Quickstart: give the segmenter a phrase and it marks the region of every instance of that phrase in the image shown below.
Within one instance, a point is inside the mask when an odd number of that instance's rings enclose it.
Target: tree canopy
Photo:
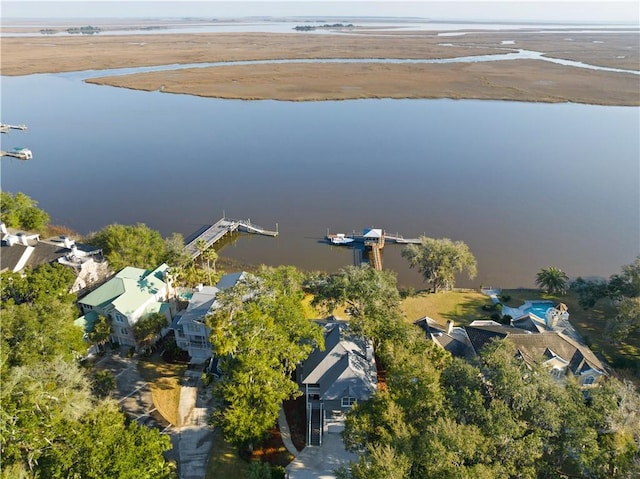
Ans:
[[[458,359],[446,361],[433,360],[430,354],[411,354],[405,349],[396,349],[394,354],[387,356],[387,388],[376,393],[370,401],[357,404],[347,418],[344,443],[353,451],[366,451],[357,464],[341,472],[341,479],[361,479],[384,476],[409,478],[440,477],[485,478],[535,478],[571,476],[602,478],[632,478],[640,472],[640,399],[633,386],[610,379],[603,387],[590,390],[587,396],[571,381],[566,384],[559,383],[541,366],[530,369],[515,354],[515,347],[507,340],[498,340],[486,347],[481,360],[471,363]],[[392,459],[398,467],[392,467]]]
[[[295,396],[298,392],[297,384],[290,377],[297,364],[308,356],[314,347],[323,345],[322,331],[317,325],[305,318],[301,302],[303,298],[300,273],[294,267],[267,268],[263,266],[257,274],[218,294],[219,308],[207,318],[207,324],[213,329],[210,340],[216,353],[221,357],[222,380],[216,382],[214,390],[224,405],[214,417],[215,422],[220,425],[226,439],[240,447],[251,447],[275,424],[282,401]]]
[[[163,313],[155,312],[157,313],[152,313],[142,318],[135,323],[133,327],[133,333],[136,340],[142,348],[146,348],[152,345],[155,341],[163,328],[165,328],[168,324],[167,318]]]
[[[24,193],[19,192],[14,195],[3,190],[0,194],[0,221],[5,223],[7,227],[18,228],[33,231],[43,231],[49,222],[50,219],[48,214],[37,206],[38,202],[32,199]]]
[[[403,249],[402,256],[408,260],[411,268],[417,268],[422,275],[425,281],[432,285],[434,292],[451,289],[455,286],[455,274],[466,271],[470,279],[474,278],[477,272],[477,261],[465,243],[461,241],[453,241],[447,238],[437,239],[421,236],[419,244],[410,244]]]
[[[102,249],[104,254],[113,270],[118,271],[128,266],[146,269],[154,269],[167,258],[167,245],[160,233],[139,222],[136,226],[113,224],[107,226],[90,238],[87,242]]]

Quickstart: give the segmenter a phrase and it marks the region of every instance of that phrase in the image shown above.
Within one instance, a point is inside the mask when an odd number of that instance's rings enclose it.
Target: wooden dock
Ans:
[[[20,130],[24,131],[27,130],[27,126],[23,124],[21,125],[16,125],[4,124],[0,123],[0,133],[8,133],[10,129]]]
[[[185,246],[186,252],[194,259],[198,257],[202,252],[213,245],[227,234],[236,231],[243,231],[248,233],[274,237],[278,236],[277,225],[276,226],[276,231],[267,230],[257,225],[251,223],[250,219],[246,220],[239,220],[224,217],[214,224],[208,227],[188,242]],[[204,241],[203,248],[197,248],[201,241]]]
[[[398,244],[421,244],[420,238],[405,238],[397,233],[394,235],[387,234],[383,229],[366,228],[362,234],[356,234],[355,231],[351,234],[330,234],[328,230],[326,238],[334,244],[341,244],[347,246],[352,246],[354,251],[354,265],[358,267],[366,256],[370,265],[377,270],[382,270],[383,263],[382,254],[385,243]],[[346,238],[353,240],[352,242],[337,243],[333,242],[335,238],[343,239]]]

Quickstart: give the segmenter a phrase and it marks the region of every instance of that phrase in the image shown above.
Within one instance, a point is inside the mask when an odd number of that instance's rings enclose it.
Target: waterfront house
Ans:
[[[323,435],[329,428],[342,428],[344,415],[356,402],[367,400],[377,388],[377,370],[372,345],[362,338],[350,334],[347,323],[331,321],[325,324],[325,350],[315,349],[306,360],[298,367],[297,374],[299,383],[305,398],[307,411],[307,444],[317,445],[321,444]]]
[[[109,273],[108,264],[104,258],[100,249],[87,245],[79,244],[65,236],[60,236],[42,240],[39,234],[29,234],[8,228],[0,222],[0,231],[2,238],[0,249],[0,272],[8,271],[20,273],[27,268],[34,269],[42,265],[56,262],[72,269],[76,275],[76,279],[69,292],[76,293],[98,282],[107,277]]]
[[[247,273],[239,272],[224,275],[215,286],[199,286],[190,299],[186,310],[176,317],[171,326],[175,330],[176,344],[182,349],[188,352],[191,364],[202,364],[213,356],[212,344],[208,341],[212,330],[205,324],[205,318],[217,308],[216,296],[219,292],[234,286],[246,278]]]
[[[173,295],[173,289],[168,275],[169,267],[165,263],[152,270],[147,270],[131,267],[126,267],[105,283],[79,300],[78,305],[83,315],[75,323],[84,329],[86,333],[90,332],[99,315],[103,315],[111,321],[112,329],[111,340],[121,345],[132,346],[137,346],[133,333],[133,326],[141,319],[153,313],[160,313],[166,316],[168,326],[172,317],[172,307],[170,301]],[[167,326],[159,335],[164,335],[168,330]]]
[[[596,385],[607,375],[605,366],[586,345],[579,341],[574,334],[568,334],[571,330],[555,331],[542,329],[528,317],[519,318],[508,326],[489,320],[478,320],[465,327],[454,327],[452,321],[448,321],[446,326],[440,325],[430,318],[425,317],[414,322],[425,331],[427,338],[456,357],[471,358],[482,354],[483,347],[495,339],[513,341],[517,350],[517,357],[532,366],[538,362],[547,367],[554,378],[561,380],[569,375],[574,377],[580,386],[589,387]]]

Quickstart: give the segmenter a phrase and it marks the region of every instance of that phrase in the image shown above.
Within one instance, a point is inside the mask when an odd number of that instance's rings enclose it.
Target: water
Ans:
[[[527,313],[531,313],[535,315],[542,320],[546,320],[546,313],[549,308],[554,306],[552,302],[532,302],[530,307],[526,311]]]
[[[472,282],[461,276],[459,286],[531,287],[540,267],[557,266],[572,276],[609,276],[640,254],[640,149],[638,108],[468,100],[367,100],[328,102],[233,101],[144,92],[85,84],[72,74],[2,77],[2,122],[28,125],[30,130],[2,135],[2,149],[23,145],[32,149],[35,159],[25,162],[3,157],[0,170],[3,190],[22,191],[36,199],[56,222],[86,234],[114,222],[126,224],[143,222],[167,236],[174,231],[187,235],[224,214],[246,219],[272,230],[278,222],[279,238],[244,236],[223,250],[223,255],[251,263],[292,264],[309,269],[333,270],[352,263],[351,250],[323,243],[325,232],[349,232],[372,226],[411,237],[423,234],[465,241],[478,260],[479,276]],[[400,257],[401,246],[388,245],[384,252],[385,267],[397,271],[401,285],[422,286],[421,277]]]

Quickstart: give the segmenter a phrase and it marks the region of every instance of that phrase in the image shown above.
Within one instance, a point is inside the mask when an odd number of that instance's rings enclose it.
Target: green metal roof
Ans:
[[[80,317],[74,321],[74,325],[81,328],[85,334],[89,334],[93,330],[95,322],[98,321],[99,316],[96,311],[90,311],[85,315]]]
[[[132,267],[127,267],[122,270],[113,278],[83,298],[78,302],[92,306],[104,306],[110,303],[121,313],[125,315],[131,314],[167,285],[160,277],[167,268],[164,264],[154,270],[150,271]]]

